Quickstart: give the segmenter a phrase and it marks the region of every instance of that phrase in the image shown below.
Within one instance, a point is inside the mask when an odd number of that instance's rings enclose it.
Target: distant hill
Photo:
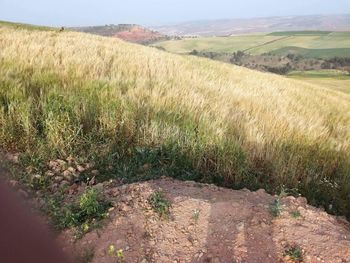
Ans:
[[[155,41],[164,40],[168,38],[160,33],[135,24],[123,24],[115,25],[111,24],[113,25],[98,26],[80,27],[70,28],[71,30],[88,33],[109,37],[116,37],[127,41],[136,43],[147,44],[151,43]]]
[[[198,36],[222,36],[243,34],[265,32],[288,31],[315,30],[342,31],[350,31],[350,14],[344,15],[323,15],[301,16],[275,17],[244,19],[236,19],[196,21],[183,23],[175,25],[161,26],[154,27],[154,29],[164,34],[170,35],[187,36],[191,35]]]

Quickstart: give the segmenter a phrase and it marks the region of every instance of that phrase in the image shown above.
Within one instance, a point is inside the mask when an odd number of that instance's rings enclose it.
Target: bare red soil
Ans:
[[[137,43],[144,43],[157,40],[164,37],[165,36],[161,34],[141,27],[136,26],[131,29],[131,30],[119,32],[114,35],[116,37],[122,39],[126,41]]]
[[[283,208],[280,216],[274,217],[270,210],[275,197],[268,194],[263,190],[252,192],[245,190],[235,191],[210,185],[205,185],[192,182],[182,182],[167,178],[159,180],[117,187],[110,187],[104,184],[104,193],[114,204],[108,219],[104,222],[104,227],[86,234],[82,239],[77,241],[72,238],[72,231],[66,231],[61,237],[67,245],[67,240],[72,240],[69,246],[74,252],[94,251],[93,263],[131,262],[211,262],[215,263],[242,262],[252,263],[301,262],[312,262],[343,263],[350,262],[350,225],[343,219],[332,216],[319,209],[309,206],[304,198],[286,197],[282,199]],[[148,200],[150,195],[156,191],[163,191],[166,197],[171,203],[170,215],[168,219],[162,219],[151,207]],[[117,250],[122,249],[124,262],[108,254],[108,250],[111,245]],[[295,247],[300,249],[301,258],[294,258],[285,251],[294,251]],[[298,217],[293,216],[298,213]]]

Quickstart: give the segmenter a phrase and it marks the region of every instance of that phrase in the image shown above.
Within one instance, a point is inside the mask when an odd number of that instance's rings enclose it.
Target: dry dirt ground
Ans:
[[[104,194],[113,202],[113,206],[101,229],[95,230],[85,235],[82,239],[75,241],[72,237],[72,231],[67,231],[60,236],[66,245],[65,251],[73,253],[82,253],[94,252],[92,263],[133,262],[209,262],[222,263],[245,262],[249,263],[288,262],[337,262],[341,263],[350,262],[350,225],[345,220],[329,215],[321,210],[307,205],[306,200],[302,198],[286,197],[281,199],[283,210],[280,216],[273,217],[270,210],[275,198],[261,190],[253,192],[246,190],[237,191],[191,182],[181,182],[166,177],[159,180],[115,187],[105,185]],[[166,197],[171,203],[170,215],[168,219],[160,217],[152,208],[148,200],[150,195],[158,191],[163,191]],[[292,260],[289,256],[285,255],[285,251],[296,246],[301,249],[303,260]],[[111,245],[117,250],[121,249],[124,260],[119,260],[117,256],[113,257],[108,252]]]

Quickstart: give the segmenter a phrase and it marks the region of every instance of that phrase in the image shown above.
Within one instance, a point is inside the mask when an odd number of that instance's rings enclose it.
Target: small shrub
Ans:
[[[77,227],[77,232],[76,237],[79,238],[92,229],[97,227],[98,225],[97,221],[102,219],[106,216],[108,208],[110,207],[110,203],[102,199],[99,194],[95,189],[87,189],[85,193],[81,195],[75,203],[71,204],[64,204],[64,200],[62,195],[51,197],[47,200],[46,213],[52,218],[53,222],[57,229],[64,229],[70,227]]]
[[[280,198],[278,198],[271,204],[270,208],[271,214],[275,217],[276,217],[280,216],[283,210],[283,207],[281,203]]]
[[[303,260],[303,254],[302,249],[298,246],[295,245],[285,250],[284,255],[285,257],[289,256],[288,257],[295,262],[302,262]]]
[[[292,217],[296,219],[301,217],[301,213],[297,210],[293,210],[295,211],[291,211],[290,214]]]
[[[169,200],[166,199],[163,192],[159,191],[158,191],[154,193],[149,197],[149,202],[154,210],[158,213],[160,217],[164,218],[168,218],[169,217],[171,204]]]
[[[100,198],[98,192],[94,189],[88,189],[79,199],[79,203],[72,205],[67,213],[67,217],[69,225],[76,226],[80,226],[86,222],[90,222],[94,219],[95,220],[99,220],[104,218],[106,214],[107,210],[110,205],[109,203],[105,201]]]

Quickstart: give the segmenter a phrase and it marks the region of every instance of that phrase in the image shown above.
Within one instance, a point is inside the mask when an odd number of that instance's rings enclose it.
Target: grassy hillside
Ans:
[[[22,29],[31,30],[48,31],[58,31],[59,29],[51,27],[43,26],[39,26],[28,24],[11,22],[5,21],[1,21],[0,19],[0,27],[7,27],[15,29]]]
[[[299,54],[307,57],[322,58],[327,58],[337,56],[350,57],[350,32],[333,32],[311,31],[299,31],[297,32],[280,32],[263,35],[252,35],[225,37],[191,38],[180,40],[172,40],[158,43],[155,45],[160,46],[173,53],[188,53],[195,49],[199,51],[226,52],[235,52],[239,50],[255,55],[267,53],[271,53],[281,55],[287,55],[288,53]]]
[[[134,45],[115,39],[77,33],[18,30],[11,27],[0,26],[0,140],[2,149],[26,152],[22,161],[33,166],[39,173],[49,159],[71,155],[81,159],[93,161],[102,169],[100,180],[115,177],[128,181],[145,179],[162,175],[170,175],[178,178],[212,182],[232,187],[265,188],[270,191],[279,191],[282,186],[307,196],[313,204],[323,204],[331,211],[350,215],[350,99],[349,95],[302,82],[196,57],[186,57],[163,52],[153,48]]]

